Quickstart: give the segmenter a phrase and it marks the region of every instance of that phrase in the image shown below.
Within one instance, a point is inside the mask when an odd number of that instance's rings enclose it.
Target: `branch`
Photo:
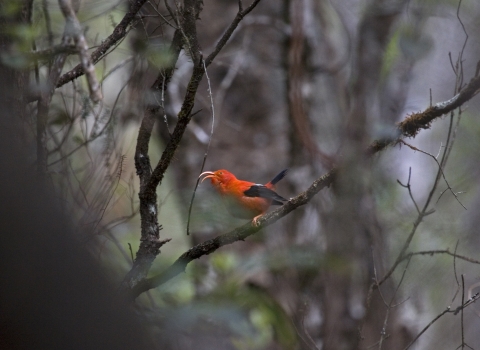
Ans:
[[[241,20],[256,7],[260,0],[254,0],[251,5],[244,10],[241,1],[239,3],[239,10],[235,18],[220,39],[216,45],[215,49],[209,55],[205,61],[206,68],[213,62],[213,61],[217,55],[225,45],[228,41],[237,27]]]
[[[148,106],[146,110],[139,129],[136,146],[135,157],[135,164],[136,172],[140,180],[140,188],[139,192],[140,204],[141,228],[141,242],[132,268],[127,274],[124,279],[124,284],[131,288],[146,277],[151,265],[156,257],[160,252],[160,248],[164,241],[160,241],[160,236],[159,232],[161,228],[157,221],[158,215],[157,209],[156,192],[152,191],[147,192],[146,189],[151,177],[151,165],[148,154],[150,138],[155,122],[155,118],[161,107],[155,106]],[[180,30],[176,30],[169,50],[172,56],[172,61],[170,66],[162,69],[152,87],[152,90],[160,90],[165,91],[174,71],[176,60],[177,62],[182,46],[182,39]]]
[[[163,179],[165,173],[171,162],[186,129],[192,117],[192,110],[194,105],[196,93],[199,85],[204,74],[203,61],[201,58],[201,62],[195,66],[187,88],[187,90],[182,107],[178,115],[178,121],[176,126],[157,165],[154,170],[148,184],[146,186],[146,191],[153,194]]]
[[[103,98],[100,90],[100,86],[95,75],[95,69],[90,58],[88,56],[88,46],[85,38],[82,32],[81,26],[73,8],[70,0],[59,0],[59,5],[69,27],[70,34],[72,35],[78,51],[83,71],[86,72],[89,91],[91,100],[94,102],[98,102]]]
[[[312,184],[306,191],[291,199],[285,204],[279,208],[259,218],[257,222],[259,226],[255,226],[250,222],[234,230],[211,239],[197,245],[191,248],[183,254],[168,268],[162,273],[156,276],[144,280],[131,290],[131,297],[134,299],[142,293],[163,284],[179,274],[185,271],[186,266],[192,261],[215,251],[220,247],[231,244],[237,241],[242,241],[265,227],[270,225],[277,221],[299,207],[307,203],[320,191],[324,188],[329,186],[334,180],[337,170],[333,168],[331,171],[317,179]]]
[[[400,142],[411,149],[419,152],[429,156],[437,163],[439,171],[445,182],[447,186],[447,190],[451,190],[450,191],[460,205],[466,210],[468,209],[460,202],[460,201],[457,195],[453,190],[447,180],[441,165],[435,156],[416,147],[402,140],[398,141]],[[440,195],[439,200],[441,197]],[[418,212],[418,207],[417,210]]]
[[[111,35],[109,35],[95,51],[90,55],[90,62],[94,65],[100,61],[104,56],[108,50],[126,36],[127,32],[127,28],[131,23],[143,5],[148,0],[129,0],[130,10],[125,15],[119,24],[116,26]],[[60,77],[56,85],[57,88],[62,86],[86,73],[82,64],[79,64],[71,70]]]
[[[474,264],[480,264],[480,261],[469,257],[450,252],[448,248],[443,250],[434,250],[424,251],[412,252],[405,255],[404,256],[401,260],[402,261],[407,260],[416,255],[428,255],[432,256],[438,254],[446,254],[451,256],[457,259],[463,260]]]
[[[161,183],[165,173],[171,161],[187,127],[192,117],[191,111],[192,111],[197,90],[205,72],[205,68],[211,63],[230,38],[233,32],[240,22],[247,14],[253,10],[260,0],[254,0],[252,4],[244,10],[239,10],[235,18],[220,39],[212,53],[203,62],[199,51],[188,50],[193,53],[194,68],[181,109],[178,115],[178,122],[164,151],[158,163],[153,172],[146,190],[152,194]],[[196,27],[187,24],[196,21],[197,15],[193,11],[185,13],[185,32],[188,39],[188,44],[192,45],[192,48],[199,48],[196,38],[196,33],[191,33]],[[185,12],[190,7],[185,4]]]
[[[384,149],[388,146],[396,143],[401,137],[415,137],[420,130],[430,128],[431,122],[435,119],[440,117],[454,110],[472,98],[480,92],[480,75],[477,75],[456,95],[452,98],[446,101],[440,102],[422,112],[414,113],[410,115],[397,125],[397,134],[400,136],[396,139],[376,140],[368,147],[368,153],[373,154]]]
[[[405,350],[409,349],[420,337],[423,334],[427,331],[430,326],[431,326],[439,319],[444,315],[448,313],[452,313],[456,315],[461,311],[478,300],[480,296],[480,293],[477,293],[474,295],[465,302],[458,306],[456,309],[452,310],[450,306],[449,306],[443,311],[439,314],[422,329],[422,331],[417,334],[417,336],[403,349]]]

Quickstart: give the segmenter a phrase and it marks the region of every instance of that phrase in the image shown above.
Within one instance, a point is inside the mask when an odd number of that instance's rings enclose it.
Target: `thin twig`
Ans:
[[[178,26],[176,26],[170,23],[158,10],[151,2],[152,1],[147,1],[149,5],[151,5],[152,8],[157,14],[159,16],[165,21],[165,23],[174,29],[178,29]]]
[[[420,337],[423,333],[428,330],[428,328],[432,325],[439,319],[444,315],[449,312],[450,312],[450,307],[447,307],[445,310],[438,315],[426,326],[422,330],[404,349],[405,350],[409,349]]]
[[[453,195],[461,206],[466,210],[468,209],[462,204],[458,198],[457,194],[455,193],[449,184],[443,171],[442,167],[438,161],[433,155],[414,146],[409,144],[403,140],[402,140],[398,142],[400,142],[415,151],[417,151],[429,156],[433,159],[434,159],[438,166],[440,172],[448,188]]]
[[[403,185],[397,178],[397,183],[398,183],[403,187],[408,189],[409,195],[416,208],[418,214],[419,212],[420,214],[420,210],[415,200],[411,191],[410,181],[411,179],[411,167],[409,167],[409,173],[408,180],[406,185]]]
[[[464,337],[464,311],[462,307],[461,314],[461,338],[462,340],[461,347],[463,350],[465,345],[466,345]],[[461,275],[462,283],[462,305],[464,304],[465,300],[464,301],[465,295],[465,291],[464,274]]]
[[[441,249],[439,250],[431,250],[425,251],[411,252],[405,255],[403,259],[401,261],[407,260],[408,259],[412,256],[421,255],[427,255],[431,256],[439,254],[444,254],[449,255],[457,259],[463,260],[474,264],[480,264],[480,260],[478,260],[465,256],[450,252],[448,249]]]
[[[460,17],[460,10],[462,2],[462,0],[459,0],[459,3],[458,3],[456,15],[458,20],[461,25],[462,28],[465,35],[465,39],[461,50],[459,54],[459,59],[458,57],[457,63],[459,63],[460,67],[460,74],[458,75],[460,79],[460,81],[458,85],[458,89],[461,89],[463,84],[463,76],[464,78],[463,69],[463,56],[469,37],[468,32],[467,32],[464,24]]]
[[[425,332],[432,325],[440,318],[447,313],[453,313],[453,315],[457,315],[458,313],[463,311],[463,309],[476,302],[480,297],[480,293],[477,293],[474,295],[455,309],[453,311],[449,305],[443,312],[442,312],[438,315],[431,321],[430,321],[428,325],[423,328],[422,331],[403,349],[405,350],[409,349]]]
[[[212,117],[211,129],[209,139],[205,153],[200,171],[200,175],[203,172],[205,163],[208,155],[209,150],[213,136],[215,121],[215,113],[213,97],[213,93],[212,93],[210,81],[205,63],[205,61],[202,61],[204,69],[206,80],[207,78],[208,89],[207,89],[210,100],[211,105]],[[189,207],[186,232],[188,236],[191,232],[189,231],[191,214],[192,209],[194,200],[200,179],[200,177],[198,177],[193,191],[192,196]]]
[[[225,45],[228,41],[242,19],[256,7],[260,0],[254,0],[251,5],[244,10],[240,1],[239,6],[239,10],[235,18],[220,39],[217,43],[215,48],[208,56],[205,61],[205,65],[208,67],[213,61],[217,55]]]
[[[459,242],[459,240],[458,239],[455,247],[453,259],[454,275],[456,281],[457,287],[457,289],[451,302],[453,303],[460,289],[460,286],[457,274],[456,265],[456,254]],[[463,304],[463,301],[462,302]]]
[[[134,257],[132,247],[130,243],[128,243],[129,249],[130,250],[132,265],[134,262]]]
[[[391,298],[390,302],[387,306],[387,309],[385,317],[380,339],[378,343],[378,349],[381,350],[383,342],[388,336],[386,333],[387,329],[387,324],[389,316],[390,311],[394,306],[392,305],[395,298],[401,285],[402,284],[407,270],[411,260],[411,256],[408,260],[401,277],[400,281],[399,281],[392,297]],[[398,305],[402,303],[397,304]]]
[[[123,171],[123,166],[126,156],[122,155],[119,162],[117,169],[117,180],[115,185],[108,198],[106,203],[104,207],[102,208],[100,217],[97,221],[92,230],[94,233],[96,229],[99,224],[102,220],[105,214],[106,210],[118,187],[121,179],[121,175]]]

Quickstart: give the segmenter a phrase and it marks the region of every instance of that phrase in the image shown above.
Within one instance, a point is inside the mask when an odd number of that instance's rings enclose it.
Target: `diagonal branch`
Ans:
[[[238,241],[242,241],[265,227],[270,225],[277,221],[299,207],[307,203],[320,191],[324,188],[329,186],[334,180],[337,169],[334,169],[316,180],[312,184],[306,191],[291,199],[285,204],[279,208],[259,218],[257,222],[259,226],[254,226],[251,222],[240,227],[230,232],[223,234],[199,244],[191,248],[183,254],[168,268],[162,273],[158,275],[140,282],[136,287],[132,289],[132,298],[135,298],[144,292],[163,284],[179,274],[185,271],[186,266],[192,261],[215,251],[220,247],[231,244]]]
[[[239,3],[239,10],[235,18],[217,43],[215,48],[209,55],[204,62],[207,68],[213,61],[217,55],[225,45],[228,41],[239,24],[242,19],[256,7],[260,0],[254,0],[251,5],[244,10],[241,1]]]
[[[254,234],[264,227],[269,226],[295,209],[307,203],[320,191],[333,183],[338,170],[334,168],[316,180],[312,184],[306,191],[291,199],[283,206],[263,216],[258,219],[258,226],[253,226],[250,222],[234,230],[194,246],[180,256],[173,264],[160,274],[141,281],[131,290],[130,297],[134,299],[144,292],[161,285],[167,282],[184,271],[187,265],[194,260],[212,253],[221,247],[238,241],[242,241],[249,236]],[[402,122],[398,126],[399,137],[395,140],[374,141],[367,149],[368,154],[374,154],[384,149],[389,145],[393,144],[403,137],[408,136],[414,137],[420,130],[429,128],[432,121],[437,118],[452,111],[476,95],[480,88],[480,77],[474,77],[462,91],[453,98],[430,107],[423,112],[410,115]],[[389,271],[383,279],[387,278],[393,272]],[[405,255],[400,255],[403,262]],[[394,266],[398,266],[398,260]]]
[[[396,143],[400,139],[404,137],[414,137],[422,129],[426,129],[430,128],[431,122],[436,119],[454,110],[472,98],[480,92],[480,75],[477,75],[456,95],[452,98],[446,101],[440,102],[422,112],[414,113],[410,115],[397,125],[397,135],[399,135],[397,139],[375,140],[368,148],[368,153],[372,154],[384,149],[386,147]]]
[[[425,129],[430,127],[430,123],[435,119],[445,114],[446,114],[459,107],[464,103],[480,92],[480,76],[476,76],[455,96],[449,100],[435,104],[435,105],[420,113],[415,113],[411,115],[399,124],[399,128],[404,136],[409,137],[413,137],[418,133],[420,129]]]

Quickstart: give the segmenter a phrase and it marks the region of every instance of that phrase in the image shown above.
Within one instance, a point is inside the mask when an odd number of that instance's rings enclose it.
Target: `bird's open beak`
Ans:
[[[208,171],[201,173],[199,176],[199,178],[205,175],[206,175],[201,181],[202,183],[205,179],[209,178],[211,178],[215,177],[215,176],[214,172],[210,171]]]

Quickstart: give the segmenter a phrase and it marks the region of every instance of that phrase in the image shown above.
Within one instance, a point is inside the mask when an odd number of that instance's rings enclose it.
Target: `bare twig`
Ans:
[[[460,17],[460,10],[462,2],[462,0],[459,0],[459,2],[457,8],[456,16],[460,24],[465,35],[465,39],[457,61],[457,63],[460,67],[460,71],[458,75],[459,81],[458,85],[458,89],[461,89],[463,84],[464,71],[463,70],[463,56],[469,37],[468,32],[467,32],[464,24]]]
[[[409,144],[403,140],[398,141],[400,142],[408,147],[413,150],[422,153],[431,157],[437,163],[439,171],[445,182],[447,186],[447,187],[456,199],[459,204],[466,210],[468,209],[462,204],[458,198],[457,194],[455,193],[449,184],[446,178],[441,165],[436,158],[436,157],[431,154],[420,149],[414,146]]]
[[[428,328],[432,325],[439,319],[444,315],[449,312],[450,312],[450,307],[447,307],[445,310],[438,315],[426,326],[422,330],[405,348],[404,350],[406,350],[410,348],[420,337],[423,333],[428,330]]]
[[[457,259],[463,260],[474,264],[480,264],[480,260],[475,259],[465,256],[450,252],[450,250],[448,249],[443,249],[439,250],[434,250],[422,251],[407,253],[401,261],[407,260],[408,259],[412,256],[421,255],[425,255],[432,256],[438,254],[444,254],[449,255]]]
[[[295,328],[296,332],[300,339],[303,343],[303,347],[307,347],[310,350],[320,350],[305,327],[305,316],[308,310],[308,305],[306,301],[304,303],[302,300],[302,304],[299,309],[299,321],[300,325],[298,326],[297,327],[296,322],[293,322],[293,327]]]
[[[130,243],[128,243],[129,248],[131,256],[131,261],[133,266],[134,260],[134,259],[132,247]]]
[[[453,260],[454,276],[456,281],[457,286],[457,290],[455,293],[453,298],[452,299],[452,304],[455,299],[460,289],[460,285],[457,274],[456,265],[456,254],[459,242],[459,240],[457,240],[457,244],[456,242],[454,253]],[[462,302],[463,304],[463,301]]]
[[[49,167],[67,158],[84,147],[97,139],[103,135],[109,126],[114,117],[115,106],[116,106],[120,98],[121,92],[127,87],[127,83],[123,85],[118,94],[116,98],[113,106],[109,114],[109,119],[105,121],[103,127],[98,131],[96,131],[99,126],[100,118],[97,119],[92,127],[90,134],[87,137],[85,134],[85,141],[66,154],[62,155],[60,158],[48,163],[48,167]]]
[[[404,349],[405,350],[409,349],[428,329],[431,325],[432,325],[439,319],[443,316],[448,313],[452,313],[456,315],[464,309],[470,305],[476,302],[480,297],[480,293],[477,293],[460,305],[455,309],[451,311],[451,307],[449,306],[442,312],[438,315],[423,328],[417,335]]]
[[[151,2],[152,1],[147,1],[147,2],[157,14],[157,15],[163,19],[166,24],[175,29],[178,29],[178,26],[171,24],[158,10]]]
[[[228,70],[221,82],[220,82],[218,90],[216,94],[216,98],[217,112],[220,117],[222,116],[222,111],[225,100],[225,95],[227,91],[230,87],[235,78],[241,69],[246,57],[245,53],[246,53],[248,48],[249,48],[252,37],[251,31],[247,31],[243,38],[242,47],[240,51],[236,53],[233,62],[228,66]]]
[[[102,209],[101,214],[99,218],[94,226],[92,230],[93,233],[102,220],[107,208],[117,189],[121,179],[121,175],[123,170],[123,166],[126,156],[122,155],[118,164],[117,169],[117,179],[116,183],[109,196],[106,203]]]
[[[470,349],[474,349],[469,346],[469,345],[465,343],[464,332],[464,308],[462,308],[461,311],[461,336],[462,342],[461,344],[457,349],[461,347],[463,350],[465,347],[466,346],[470,348]],[[464,297],[465,299],[465,287],[464,276],[463,274],[461,275],[462,281],[462,304],[463,306],[465,302]]]
[[[239,2],[239,10],[235,18],[220,39],[217,43],[215,49],[209,55],[205,60],[205,65],[208,67],[213,61],[218,54],[228,41],[242,19],[256,7],[261,0],[254,0],[251,5],[244,10],[241,2]]]
[[[201,174],[204,170],[204,166],[206,161],[213,136],[215,120],[215,113],[213,97],[210,81],[204,61],[203,62],[204,70],[208,85],[208,94],[210,99],[211,105],[212,117],[211,130],[207,146],[200,171]],[[192,196],[189,207],[187,222],[187,226],[186,231],[187,235],[189,235],[189,230],[191,213],[196,192],[200,179],[200,177],[198,177],[193,191]]]
[[[389,316],[390,310],[394,307],[395,307],[402,303],[400,303],[396,305],[392,305],[394,300],[395,300],[396,296],[401,285],[402,284],[406,273],[411,260],[411,256],[407,262],[402,274],[402,276],[399,282],[398,283],[393,295],[391,298],[390,302],[387,306],[387,309],[385,317],[380,339],[378,343],[378,349],[381,350],[383,342],[388,336],[387,332],[386,334],[387,328],[387,324]]]
[[[457,59],[456,66],[454,70],[456,74],[456,80],[454,93],[460,92],[463,86],[464,77],[463,62],[463,56],[465,48],[469,38],[469,36],[463,23],[459,15],[459,13],[462,1],[460,0],[458,4],[457,11],[457,18],[461,25],[465,35],[465,39],[461,50]],[[451,152],[455,141],[458,128],[462,115],[462,108],[459,106],[458,111],[457,121],[455,127],[451,136],[451,141],[449,146],[446,150],[446,154],[445,161],[449,158]],[[453,118],[454,116],[453,111],[451,113],[449,131],[451,130],[453,123]],[[450,131],[449,134],[450,137]]]
[[[409,173],[408,180],[406,185],[403,185],[397,178],[397,183],[398,183],[403,187],[408,189],[409,195],[411,199],[414,204],[418,214],[419,212],[420,214],[420,210],[415,200],[411,191],[410,181],[411,179],[411,167],[409,167]]]

